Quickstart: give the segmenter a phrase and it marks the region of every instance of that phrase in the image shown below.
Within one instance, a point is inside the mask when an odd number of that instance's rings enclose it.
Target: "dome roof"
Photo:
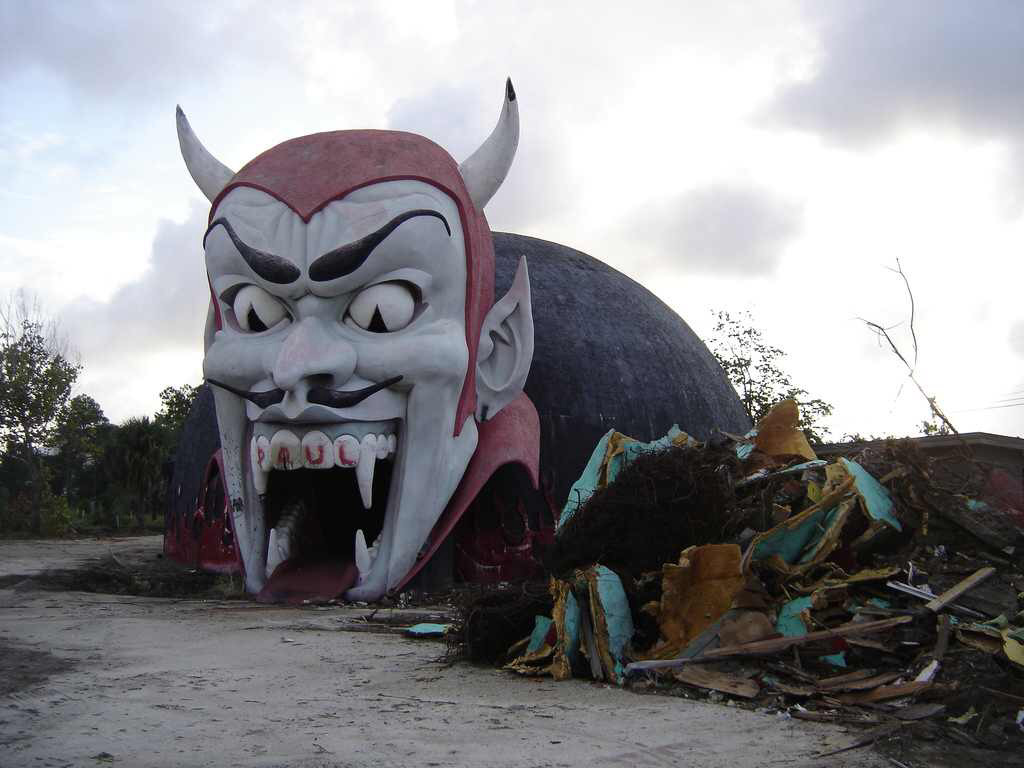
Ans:
[[[707,438],[714,429],[743,433],[750,425],[739,399],[716,360],[683,319],[639,283],[589,255],[555,243],[515,234],[494,233],[496,264],[495,298],[503,296],[511,284],[520,255],[526,255],[529,268],[535,329],[535,355],[525,390],[538,409],[541,425],[541,466],[559,507],[585,465],[598,439],[611,428],[644,441],[662,437],[674,423],[697,439]]]

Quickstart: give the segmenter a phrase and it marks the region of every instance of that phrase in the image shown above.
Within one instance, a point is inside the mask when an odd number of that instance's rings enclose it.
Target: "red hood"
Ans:
[[[507,405],[490,420],[479,424],[479,437],[478,446],[457,489],[447,507],[428,538],[424,557],[420,558],[407,575],[392,592],[399,593],[427,563],[454,528],[466,510],[496,470],[509,463],[518,463],[526,470],[535,489],[539,487],[539,445],[540,433],[539,416],[531,400],[523,392],[517,399]]]

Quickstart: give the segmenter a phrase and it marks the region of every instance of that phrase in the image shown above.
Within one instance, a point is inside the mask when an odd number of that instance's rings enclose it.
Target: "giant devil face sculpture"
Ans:
[[[402,586],[454,522],[450,503],[480,447],[492,418],[533,412],[522,392],[533,354],[533,327],[525,259],[507,296],[493,302],[493,248],[482,208],[505,179],[518,143],[518,104],[509,81],[498,126],[482,146],[460,166],[439,146],[414,134],[385,131],[337,131],[293,139],[268,150],[235,173],[216,160],[197,139],[179,107],[177,119],[181,150],[191,175],[212,204],[204,245],[212,300],[205,335],[204,376],[214,389],[227,487],[248,590],[267,599],[320,599],[343,595],[350,600],[374,600]]]

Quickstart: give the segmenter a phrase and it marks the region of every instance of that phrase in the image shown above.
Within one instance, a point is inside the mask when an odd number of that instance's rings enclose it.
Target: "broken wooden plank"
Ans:
[[[848,623],[832,629],[811,632],[801,636],[782,637],[715,649],[689,659],[680,658],[676,659],[633,662],[626,667],[626,675],[640,671],[648,671],[681,667],[689,663],[746,655],[766,655],[780,652],[815,641],[882,632],[913,621],[912,616],[899,616],[892,618],[868,622]]]
[[[760,688],[754,680],[701,667],[683,667],[672,673],[675,679],[686,684],[698,687],[722,692],[748,699],[754,699],[760,694]]]
[[[971,575],[926,604],[925,608],[936,613],[944,608],[966,592],[980,584],[990,577],[996,572],[994,567],[988,566],[980,569]]]
[[[944,714],[946,710],[946,705],[939,703],[933,702],[914,705],[897,711],[894,713],[897,718],[904,721],[914,721],[924,719],[938,715]]]
[[[804,682],[816,685],[819,680],[815,676],[791,665],[784,662],[771,662],[766,664],[767,668],[780,673],[794,677]]]
[[[897,643],[882,641],[877,638],[865,637],[852,637],[845,639],[849,645],[871,649],[886,653],[895,653],[898,649]]]
[[[813,686],[807,685],[790,684],[774,678],[770,684],[773,689],[792,696],[807,698],[815,694],[816,690]]]
[[[918,682],[914,681],[895,685],[885,685],[864,693],[839,694],[836,698],[845,704],[864,704],[880,702],[914,695],[930,688],[935,684],[931,682]]]
[[[988,693],[1008,699],[1008,700],[1024,704],[1024,698],[1010,693],[983,686],[979,686],[979,689]]]
[[[902,673],[898,671],[879,674],[857,680],[851,680],[834,687],[826,688],[819,686],[819,690],[826,691],[859,691],[870,690],[894,681],[900,677]]]
[[[889,588],[922,600],[931,601],[938,597],[931,592],[911,585],[893,581],[889,581],[885,584]],[[988,618],[986,614],[980,612],[962,605],[952,603],[948,605],[949,610],[971,618],[982,619]]]
[[[948,614],[940,614],[937,618],[937,639],[935,648],[933,652],[933,657],[937,662],[942,660],[948,648],[952,623],[951,618]]]
[[[694,660],[720,658],[739,655],[761,655],[775,653],[808,643],[840,637],[870,634],[887,630],[911,622],[914,618],[906,615],[869,622],[848,623],[832,629],[810,632],[804,635],[778,638],[753,642],[737,646],[726,647],[707,652]]]
[[[846,683],[865,679],[873,676],[877,674],[877,670],[865,668],[865,669],[858,670],[818,680],[816,684],[819,690],[826,690],[840,687]]]

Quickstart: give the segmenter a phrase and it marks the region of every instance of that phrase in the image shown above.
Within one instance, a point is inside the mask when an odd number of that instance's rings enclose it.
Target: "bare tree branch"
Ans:
[[[910,303],[910,330],[914,352],[914,367],[916,367],[918,360],[918,344],[915,327],[915,317],[916,311],[914,298],[908,278],[903,271],[898,258],[896,259],[897,269],[888,268],[889,270],[898,274],[903,280],[906,287]]]
[[[78,351],[73,347],[59,320],[46,312],[37,296],[28,294],[22,287],[10,292],[0,305],[0,334],[11,339],[19,338],[30,327],[36,328],[44,339],[48,350],[53,354],[58,355],[76,365],[80,364]]]
[[[908,376],[928,403],[933,416],[938,419],[955,435],[959,436],[959,432],[946,416],[937,403],[935,397],[929,396],[915,377],[915,369],[918,350],[916,336],[914,332],[914,306],[913,295],[910,289],[909,282],[901,268],[898,272],[906,283],[911,303],[911,334],[913,339],[915,358],[915,365],[911,364],[900,350],[889,334],[888,329],[877,323],[862,318],[858,318],[868,326],[880,339],[884,338],[893,353],[901,360],[908,370]]]

